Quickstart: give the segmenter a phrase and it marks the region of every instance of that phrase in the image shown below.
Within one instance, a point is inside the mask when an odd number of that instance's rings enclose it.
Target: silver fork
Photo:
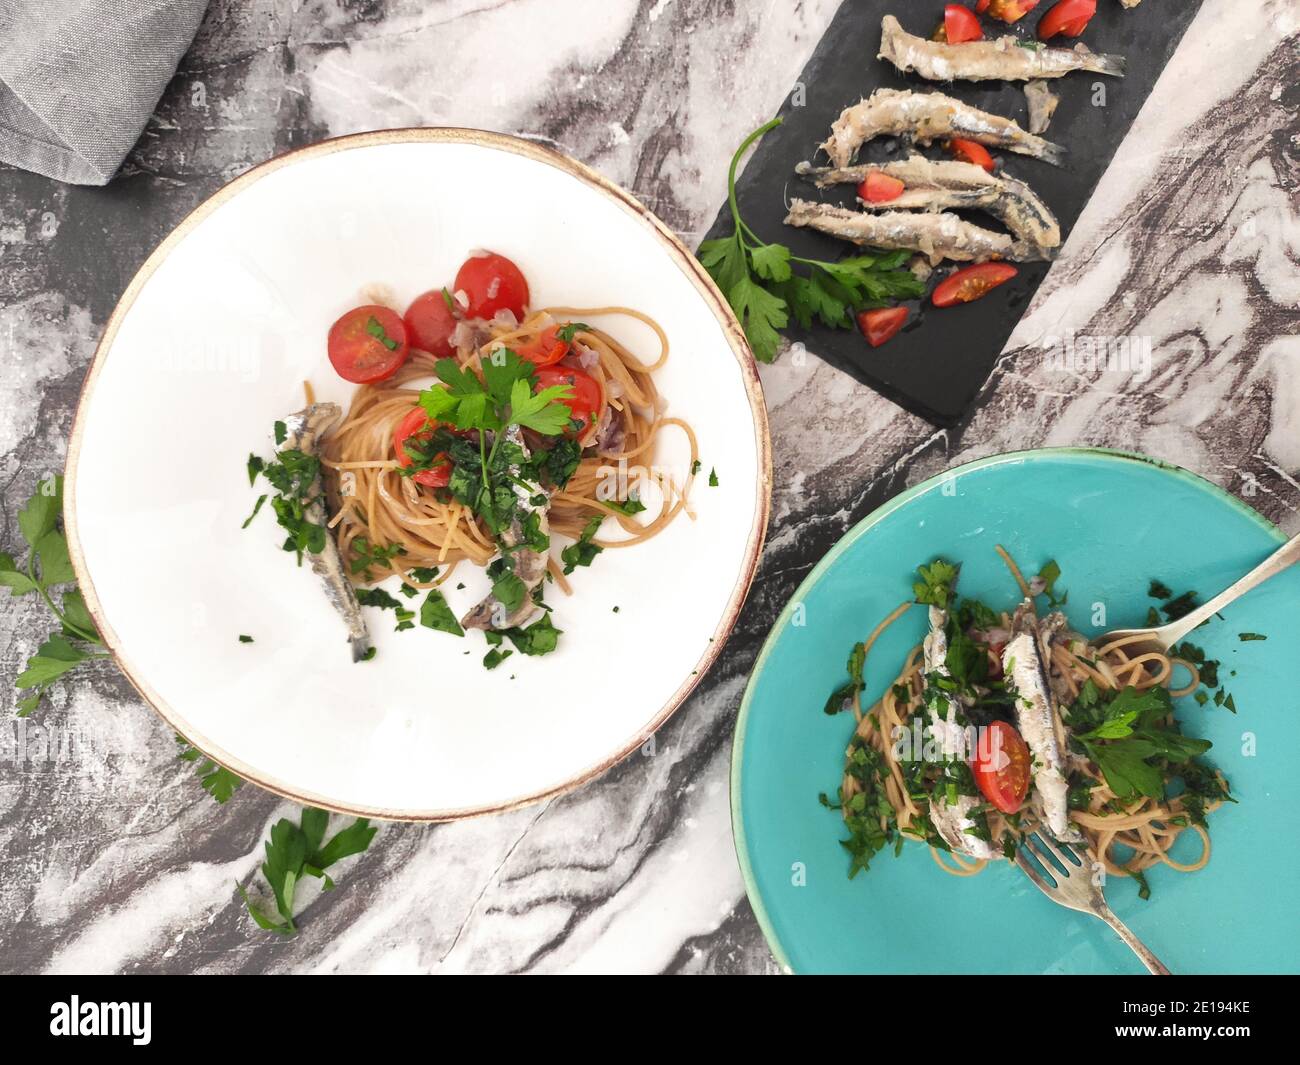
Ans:
[[[1099,887],[1094,880],[1090,853],[1086,852],[1081,856],[1040,829],[1025,836],[1025,846],[1017,850],[1015,862],[1028,877],[1050,900],[1071,909],[1092,914],[1107,923],[1133,951],[1152,974],[1171,975],[1170,971],[1109,908]],[[1031,842],[1033,851],[1041,864],[1041,869],[1024,852]],[[1052,858],[1063,868],[1058,869]]]

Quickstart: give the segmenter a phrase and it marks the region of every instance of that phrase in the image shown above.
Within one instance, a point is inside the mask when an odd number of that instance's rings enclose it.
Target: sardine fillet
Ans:
[[[840,168],[814,168],[808,163],[800,163],[795,172],[810,177],[821,187],[837,183],[860,183],[874,170],[903,182],[905,191],[894,200],[878,204],[861,202],[865,211],[974,209],[984,211],[999,219],[1023,247],[1024,257],[1051,260],[1062,242],[1060,226],[1052,212],[1027,184],[1005,174],[989,174],[981,167],[961,161],[931,160],[918,154],[904,159],[877,165],[866,164]]]
[[[371,648],[368,630],[351,581],[347,575],[333,532],[326,527],[324,548],[320,553],[307,555],[313,570],[320,578],[329,601],[346,624],[353,662],[362,660]],[[316,403],[284,419],[286,434],[281,450],[298,450],[309,455],[317,454],[320,440],[342,417],[342,409],[335,403]],[[309,491],[312,500],[304,507],[304,519],[324,527],[326,522],[319,474]]]
[[[1068,789],[1061,749],[1057,737],[1057,717],[1046,667],[1042,657],[1038,623],[1035,616],[1032,600],[1026,599],[1013,615],[1012,629],[1015,634],[1003,651],[1004,672],[1015,688],[1015,712],[1020,733],[1032,755],[1034,789],[1041,803],[1048,828],[1060,840],[1074,842],[1081,840],[1081,835],[1069,820]]]
[[[906,212],[866,213],[828,204],[797,200],[792,201],[785,223],[796,227],[813,229],[860,245],[889,250],[908,250],[923,253],[933,265],[945,260],[975,262],[996,259],[1013,259],[1020,261],[1038,256],[1008,236],[966,222],[951,214]]]
[[[873,95],[844,110],[833,125],[829,139],[822,146],[835,167],[847,166],[864,143],[881,136],[908,137],[923,146],[937,140],[957,137],[1041,159],[1058,166],[1065,158],[1065,149],[1027,132],[1011,119],[985,112],[938,92],[919,93],[879,88]]]
[[[882,21],[882,38],[878,58],[887,60],[902,72],[913,72],[930,81],[1021,81],[1062,77],[1074,71],[1083,71],[1119,77],[1124,76],[1126,61],[1120,56],[1094,53],[1080,42],[1074,49],[1027,46],[1014,36],[955,44],[927,40],[907,32],[893,15],[885,15]]]

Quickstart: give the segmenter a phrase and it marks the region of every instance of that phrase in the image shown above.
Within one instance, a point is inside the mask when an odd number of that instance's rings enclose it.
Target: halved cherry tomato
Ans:
[[[992,289],[1015,277],[1018,272],[1016,267],[1004,262],[985,262],[958,270],[937,286],[932,296],[932,305],[942,308],[979,299]]]
[[[987,9],[989,15],[1008,24],[1015,23],[1038,5],[1039,0],[990,0]]]
[[[580,422],[582,426],[573,431],[580,433],[586,430],[600,407],[601,397],[600,385],[592,376],[579,369],[565,366],[540,368],[536,373],[538,390],[554,386],[569,385],[572,391],[572,397],[559,401],[570,408],[572,420]]]
[[[536,339],[526,344],[514,345],[513,349],[522,358],[531,362],[540,367],[550,366],[560,361],[570,351],[570,345],[558,337],[560,326],[552,325],[540,333]]]
[[[513,262],[503,256],[490,252],[465,260],[456,276],[453,294],[463,293],[469,302],[464,311],[466,318],[491,319],[498,310],[509,309],[518,319],[522,319],[530,299],[529,287],[523,274]]]
[[[857,317],[858,326],[870,345],[874,348],[881,346],[898,333],[908,317],[908,309],[904,306],[867,310],[859,313]]]
[[[983,33],[976,15],[968,7],[958,4],[947,4],[944,11],[944,24],[947,42],[951,44],[959,44],[983,39]]]
[[[401,421],[394,432],[393,443],[394,451],[400,466],[406,468],[412,466],[414,461],[406,452],[403,443],[413,436],[419,442],[426,440],[431,436],[436,428],[422,408],[416,406]],[[447,461],[416,473],[411,477],[414,481],[422,485],[435,488],[444,487],[449,483],[452,467],[451,461]],[[446,459],[445,453],[440,453],[437,458]]]
[[[329,330],[327,344],[329,359],[340,376],[353,383],[369,383],[386,379],[398,370],[408,358],[409,352],[407,329],[401,317],[389,308],[379,305],[366,305],[351,310],[338,319]]]
[[[991,0],[977,0],[975,7],[975,12],[978,14],[982,14],[987,11]]]
[[[884,203],[897,199],[905,189],[904,183],[900,180],[876,170],[868,171],[867,177],[859,184],[857,192],[859,197],[863,200],[870,203]]]
[[[1096,13],[1097,7],[1097,0],[1061,0],[1046,12],[1039,24],[1037,32],[1040,39],[1047,40],[1058,35],[1077,37],[1081,35],[1089,22]]]
[[[449,357],[452,353],[451,335],[457,324],[457,319],[449,303],[449,297],[442,288],[421,294],[412,302],[404,317],[411,346],[439,357]]]
[[[964,161],[981,167],[991,174],[995,168],[995,163],[993,158],[983,145],[975,141],[959,138],[955,138],[948,141],[947,146],[954,156]]]
[[[1016,812],[1024,802],[1029,786],[1031,771],[1031,760],[1027,745],[1016,729],[1008,723],[998,719],[980,733],[971,767],[977,785],[985,798],[999,810],[1008,814]]]

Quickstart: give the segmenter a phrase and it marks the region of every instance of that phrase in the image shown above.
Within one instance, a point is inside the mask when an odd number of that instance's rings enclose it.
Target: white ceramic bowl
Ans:
[[[211,757],[252,782],[301,802],[383,819],[439,820],[506,809],[575,787],[635,750],[673,712],[717,655],[733,625],[757,563],[769,510],[770,458],[764,406],[751,355],[725,302],[689,252],[638,202],[582,165],[523,140],[471,130],[425,129],[370,133],[322,143],[272,160],[237,179],[188,216],[140,269],[108,323],[85,385],[68,454],[65,515],[75,566],[88,604],[122,669],[168,723]],[[538,659],[515,656],[492,673],[482,669],[482,637],[457,638],[422,628],[394,634],[391,613],[367,612],[378,650],[375,661],[354,665],[314,575],[278,549],[282,536],[268,510],[245,532],[240,527],[256,496],[244,472],[248,452],[272,453],[271,423],[302,406],[303,380],[311,379],[320,398],[345,402],[353,388],[333,374],[324,352],[327,327],[373,282],[388,285],[399,303],[449,280],[468,251],[481,246],[499,251],[521,264],[537,305],[630,305],[655,316],[670,337],[671,356],[656,378],[671,413],[689,420],[698,434],[704,471],[718,470],[718,488],[701,476],[691,498],[697,520],[680,518],[658,537],[633,549],[608,551],[574,577],[574,596],[550,595],[563,636],[559,652]],[[447,593],[458,613],[486,590],[482,575],[462,566]],[[614,326],[644,358],[657,351],[649,333],[633,323]],[[684,450],[667,443],[656,461],[682,465]]]

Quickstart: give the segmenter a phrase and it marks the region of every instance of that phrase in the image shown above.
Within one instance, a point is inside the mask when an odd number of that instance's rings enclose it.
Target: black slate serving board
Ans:
[[[1028,126],[1028,110],[1022,83],[930,83],[878,59],[881,17],[893,13],[908,32],[928,38],[942,20],[943,0],[845,0],[779,113],[785,121],[760,141],[737,183],[742,217],[764,240],[788,245],[797,256],[835,260],[857,252],[852,245],[783,223],[789,197],[855,205],[852,185],[822,191],[793,172],[798,161],[828,162],[817,148],[842,110],[880,87],[942,92]],[[1050,83],[1061,99],[1045,138],[1070,150],[1064,168],[1008,152],[992,151],[1007,173],[1029,182],[1059,218],[1065,240],[1200,5],[1201,0],[1148,0],[1135,9],[1124,9],[1118,0],[1103,0],[1081,40],[1096,52],[1118,53],[1129,60],[1123,79],[1078,72]],[[911,302],[908,326],[887,344],[873,350],[857,330],[831,330],[816,323],[807,332],[792,321],[785,335],[914,413],[943,428],[957,424],[970,407],[1050,264],[1021,264],[1018,276],[975,303],[939,310],[925,299]],[[1039,20],[1056,0],[1045,0],[1013,27],[983,16],[984,35],[990,38],[1008,33],[1032,40]],[[863,146],[860,163],[906,156],[906,145],[883,139]],[[732,218],[725,204],[706,239],[732,233]],[[995,230],[1001,226],[987,215],[973,213],[962,217]],[[951,158],[939,143],[919,150],[934,158]],[[954,268],[945,262],[936,270],[930,288]],[[1072,47],[1075,41],[1058,37],[1052,45]],[[1096,94],[1096,86],[1104,87],[1104,103]]]

